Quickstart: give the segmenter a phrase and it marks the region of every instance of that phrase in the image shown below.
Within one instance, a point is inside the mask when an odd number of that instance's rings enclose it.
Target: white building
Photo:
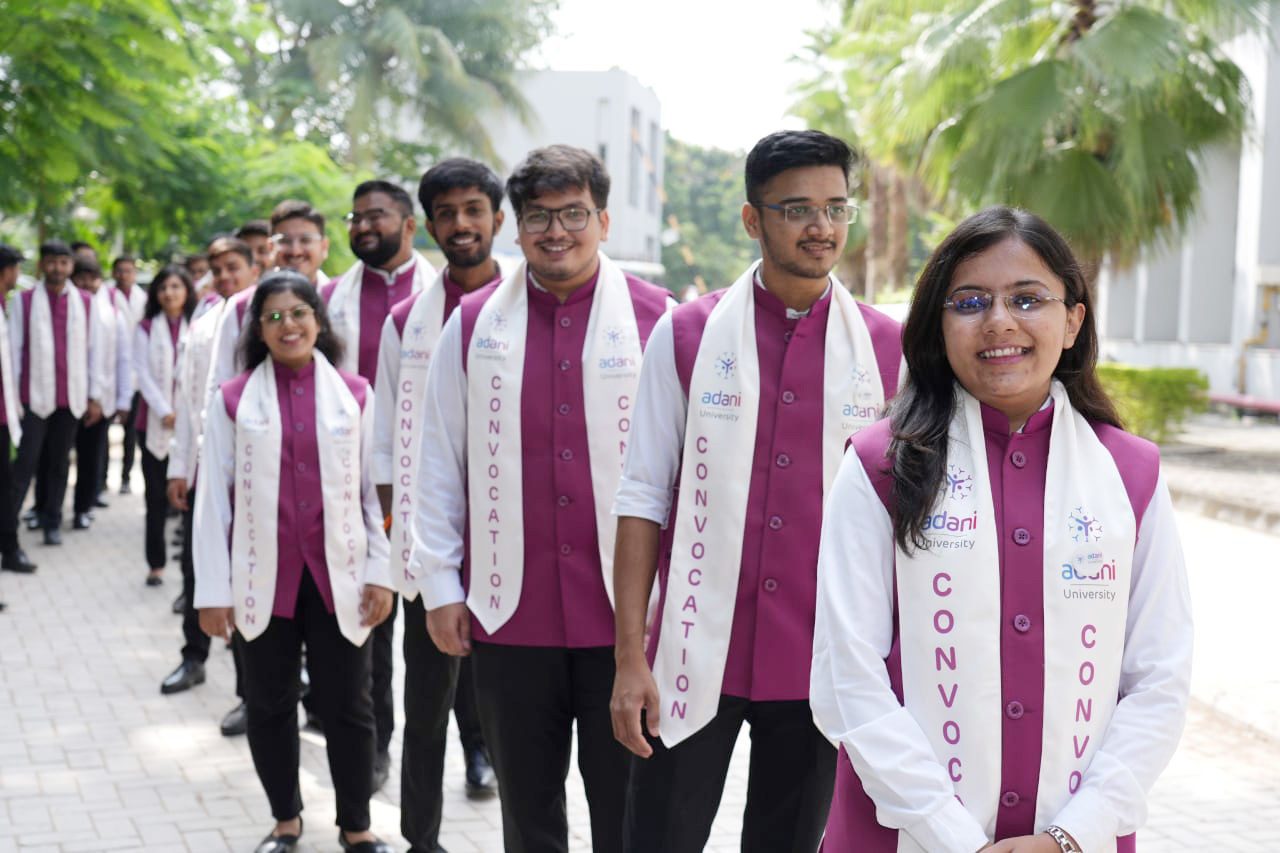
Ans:
[[[604,250],[624,268],[642,277],[655,278],[662,276],[661,253],[663,162],[664,136],[661,127],[660,105],[656,94],[627,73],[616,68],[605,72],[535,71],[521,76],[520,89],[530,106],[531,120],[527,126],[511,113],[486,119],[486,125],[502,163],[497,165],[504,179],[530,150],[553,144],[568,144],[589,150],[602,157],[612,181],[609,201],[610,231]],[[495,253],[519,256],[515,238],[515,218],[505,200],[508,222],[495,241]]]
[[[1280,405],[1280,47],[1280,29],[1277,25],[1268,39],[1252,38],[1231,44],[1229,52],[1245,73],[1252,91],[1252,123],[1240,145],[1213,151],[1203,166],[1200,208],[1179,244],[1147,251],[1140,262],[1127,269],[1104,269],[1100,282],[1100,312],[1103,357],[1139,365],[1194,366],[1208,375],[1213,397]]]

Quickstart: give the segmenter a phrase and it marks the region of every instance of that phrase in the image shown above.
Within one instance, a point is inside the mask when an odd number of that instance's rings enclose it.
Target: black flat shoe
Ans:
[[[74,515],[73,524],[73,529],[78,530],[89,530],[92,524],[92,519],[90,513],[78,513]]]
[[[45,528],[43,536],[43,543],[47,546],[59,546],[63,544],[61,532],[58,528]]]
[[[39,517],[35,510],[29,510],[22,515],[21,520],[26,526],[27,530],[34,531],[41,527]]]
[[[294,835],[278,835],[270,834],[264,838],[255,849],[254,853],[286,853],[295,849],[302,833],[302,819],[299,815],[299,832]]]
[[[0,569],[22,574],[29,574],[35,572],[37,565],[29,559],[25,552],[21,548],[4,555],[0,560]]]
[[[173,614],[178,615],[184,614],[187,600],[185,594],[181,593],[172,601],[171,610]]]
[[[465,754],[466,772],[466,795],[468,799],[478,800],[491,798],[497,795],[494,772],[488,757],[483,748],[467,750]]]
[[[344,831],[339,830],[339,842],[342,850],[352,853],[395,853],[395,849],[389,844],[379,839],[354,843],[347,841]]]
[[[161,575],[149,574],[146,578],[145,585],[149,587],[157,587],[163,585],[163,576]]]
[[[220,724],[221,735],[229,737],[244,735],[247,731],[247,710],[245,705],[242,701],[225,715]]]
[[[199,661],[185,660],[162,681],[160,691],[164,696],[185,691],[206,681],[205,665]]]
[[[103,508],[101,509],[109,508],[109,504],[105,499],[104,501],[103,493],[99,493],[97,497],[95,498],[94,503],[94,508]]]

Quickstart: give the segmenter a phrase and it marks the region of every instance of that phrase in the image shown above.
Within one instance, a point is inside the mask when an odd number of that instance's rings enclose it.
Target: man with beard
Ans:
[[[854,300],[832,275],[856,212],[847,195],[854,154],[843,141],[816,131],[785,131],[763,138],[747,156],[742,221],[763,255],[731,286],[679,307],[655,327],[644,363],[627,457],[614,511],[618,518],[615,576],[617,640],[612,708],[615,737],[634,754],[627,797],[626,850],[689,853],[704,850],[742,723],[751,725],[750,774],[741,843],[742,851],[816,850],[833,791],[836,751],[814,726],[808,699],[815,619],[817,554],[823,503],[850,435],[878,419],[898,385],[901,351],[899,324]],[[660,612],[651,626],[646,620],[654,577],[662,562]]]
[[[396,304],[383,326],[378,359],[379,381],[375,389],[375,431],[372,465],[384,514],[391,519],[392,578],[404,599],[405,727],[401,769],[401,831],[415,853],[441,851],[438,841],[442,812],[442,782],[450,705],[454,709],[464,750],[467,796],[474,798],[494,795],[493,778],[477,714],[469,661],[444,654],[435,647],[426,630],[425,611],[410,564],[415,474],[421,439],[421,417],[430,356],[443,324],[464,295],[498,283],[501,273],[491,253],[493,239],[503,222],[501,181],[490,168],[473,160],[458,158],[442,161],[423,174],[418,196],[426,216],[426,228],[449,262],[430,287]]]
[[[91,526],[92,513],[99,496],[100,473],[104,470],[108,448],[108,425],[117,412],[128,411],[132,396],[132,373],[130,340],[126,337],[127,321],[120,317],[109,288],[103,286],[101,268],[96,260],[84,257],[76,260],[71,279],[80,290],[93,296],[97,321],[94,329],[100,349],[99,366],[101,370],[100,385],[102,392],[103,417],[91,425],[86,422],[80,425],[76,438],[77,480],[73,495],[73,529],[86,530]]]
[[[9,295],[15,286],[24,256],[19,250],[0,243],[0,569],[23,573],[33,572],[37,567],[20,547],[18,540],[18,505],[14,503],[12,491],[8,486],[13,480],[11,451],[21,440],[22,410],[20,406],[13,351],[10,346],[7,319],[9,308]]]
[[[412,247],[416,226],[412,200],[402,188],[383,179],[361,183],[354,191],[352,211],[346,216],[351,249],[359,260],[350,270],[320,291],[327,304],[331,326],[346,344],[341,368],[361,374],[377,391],[378,351],[382,328],[394,305],[425,289],[436,278],[435,268]],[[394,599],[390,616],[373,630],[372,691],[377,728],[375,768],[375,791],[385,783],[390,771],[389,747],[394,726],[394,699],[392,689],[393,654],[392,650],[396,605]]]
[[[98,338],[93,332],[97,319],[92,296],[69,285],[74,259],[67,244],[55,239],[40,247],[41,282],[31,290],[19,294],[11,306],[9,331],[15,360],[15,379],[25,411],[21,424],[22,437],[13,467],[13,497],[15,509],[22,505],[42,452],[48,452],[48,463],[41,473],[46,479],[42,501],[35,507],[46,545],[61,545],[60,527],[71,453],[81,416],[90,427],[102,418]]]

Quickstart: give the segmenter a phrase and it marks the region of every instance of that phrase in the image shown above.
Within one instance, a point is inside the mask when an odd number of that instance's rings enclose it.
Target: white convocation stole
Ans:
[[[160,390],[173,402],[175,386],[175,351],[167,319],[162,313],[152,319],[148,341],[147,361],[150,372]],[[163,426],[162,418],[154,406],[148,406],[146,448],[158,459],[167,459],[174,430]],[[180,320],[179,345],[185,342],[188,332],[188,320],[184,317]]]
[[[30,376],[29,391],[30,409],[37,417],[46,418],[56,409],[56,378],[54,334],[50,299],[45,285],[42,281],[34,290],[31,305],[29,353]],[[79,419],[87,407],[88,319],[84,303],[78,290],[68,282],[63,288],[62,297],[67,300],[66,354],[69,410]]]
[[[925,530],[932,548],[909,555],[897,550],[896,571],[904,703],[921,727],[954,784],[960,800],[991,837],[994,833],[1001,792],[1001,595],[997,535],[979,401],[957,386],[959,405],[949,433],[947,478]],[[1044,540],[1030,546],[1043,548],[1045,678],[1043,740],[1034,831],[1040,832],[1075,793],[1105,732],[1117,702],[1136,529],[1134,513],[1115,462],[1084,417],[1072,408],[1062,384],[1054,379],[1051,390],[1054,406],[1045,491]],[[899,851],[922,850],[902,832]]]
[[[236,414],[235,477],[232,546],[232,578],[236,628],[251,642],[265,631],[272,615],[277,573],[281,435],[278,395],[273,362],[270,356],[253,371],[245,387]],[[356,646],[362,645],[371,629],[360,625],[359,605],[368,550],[362,503],[361,468],[362,430],[366,428],[359,404],[336,369],[317,350],[315,354],[316,428],[325,529],[324,550],[340,633]]]
[[[699,730],[716,715],[723,679],[737,594],[760,397],[759,364],[755,333],[755,265],[740,277],[709,314],[690,380],[681,474],[681,497],[676,517],[671,561],[654,672],[662,702],[661,737],[670,748]],[[823,464],[824,500],[839,467],[848,437],[880,418],[884,405],[884,393],[870,334],[855,300],[837,279],[832,278],[830,311],[824,345]]]
[[[332,328],[339,334],[345,345],[341,367],[350,372],[358,372],[361,324],[360,313],[360,293],[365,267],[363,262],[357,261],[339,280],[330,297],[327,308]],[[411,294],[424,289],[435,275],[434,267],[416,250],[413,254],[415,263]],[[380,333],[384,318],[379,318],[375,333]]]
[[[471,577],[467,603],[486,632],[493,634],[509,620],[520,601],[524,557],[522,492],[521,399],[528,317],[527,268],[523,262],[498,287],[479,312],[468,352],[468,475]],[[629,286],[621,269],[603,254],[599,254],[600,270],[591,308],[582,357],[584,397],[596,528],[605,587],[612,603],[612,564],[616,532],[610,504],[619,484],[630,422],[628,413],[638,385],[642,348]]]
[[[418,596],[417,579],[411,568],[409,557],[412,549],[412,524],[419,455],[421,451],[426,380],[431,357],[442,329],[446,291],[442,271],[430,287],[415,301],[406,320],[401,340],[398,385],[391,395],[395,401],[392,490],[391,571],[393,587],[410,601]]]
[[[3,305],[0,304],[0,379],[3,385],[3,403],[7,421],[10,442],[15,448],[20,444],[22,433],[21,425],[22,415],[12,361],[14,355],[11,349],[7,319],[4,314]],[[0,452],[9,452],[4,448],[0,447]],[[15,295],[14,299],[21,298]],[[0,298],[0,303],[4,300]]]

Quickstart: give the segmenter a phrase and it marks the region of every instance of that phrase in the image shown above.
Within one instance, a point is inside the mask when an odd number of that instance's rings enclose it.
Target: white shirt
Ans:
[[[989,840],[956,799],[946,768],[938,760],[920,726],[892,693],[885,663],[893,637],[895,550],[890,516],[874,490],[856,453],[849,453],[837,474],[824,519],[818,567],[818,588],[810,700],[816,724],[833,744],[844,746],[854,760],[881,825],[908,832],[925,850],[971,852]],[[1191,631],[1170,632],[1168,625],[1191,625],[1189,589],[1169,494],[1162,473],[1138,531],[1120,684],[1121,698],[1106,734],[1076,794],[1051,822],[1070,833],[1084,851],[1096,850],[1141,827],[1146,818],[1146,794],[1175,751],[1183,725],[1189,686],[1192,645]]]
[[[139,391],[149,408],[162,418],[175,413],[175,398],[169,389],[162,388],[157,378],[153,375],[149,358],[150,336],[140,325],[135,329],[133,347],[133,358]],[[152,318],[151,333],[171,334],[168,318],[161,312]],[[176,342],[173,347],[176,354],[179,346]]]
[[[190,486],[194,479],[204,423],[204,414],[209,392],[208,378],[216,332],[228,301],[223,299],[190,324],[187,337],[180,347],[175,373],[176,378],[175,401],[176,416],[167,472],[168,479],[185,479]]]
[[[103,285],[93,295],[95,315],[95,334],[99,335],[99,348],[103,356],[99,361],[98,367],[100,371],[99,385],[104,397],[112,397],[100,401],[105,417],[110,417],[118,411],[129,411],[133,391],[132,350],[128,321],[120,317],[116,308],[112,292]]]

